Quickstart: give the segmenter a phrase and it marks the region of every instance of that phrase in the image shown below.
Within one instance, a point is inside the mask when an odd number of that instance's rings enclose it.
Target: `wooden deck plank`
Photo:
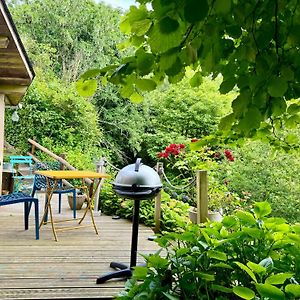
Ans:
[[[114,220],[109,216],[95,214],[95,219],[100,235],[95,234],[93,227],[87,227],[65,232],[58,232],[58,242],[54,241],[50,223],[41,227],[40,234],[40,240],[35,240],[34,221],[31,216],[30,221],[30,229],[25,232],[23,221],[23,204],[0,207],[0,299],[77,299],[81,298],[90,299],[110,299],[124,289],[125,280],[111,280],[99,285],[96,284],[96,280],[99,276],[111,271],[109,265],[111,261],[115,261],[129,264],[131,243],[131,222],[127,220]],[[138,251],[141,254],[153,253],[159,249],[156,243],[149,241],[148,237],[153,235],[152,229],[140,225]],[[68,207],[66,196],[63,202],[63,210],[61,215],[57,215],[57,207],[53,209],[56,219],[71,218],[72,212]],[[44,195],[39,195],[40,200],[40,207],[43,207]],[[138,255],[138,263],[143,261],[142,255]],[[84,210],[80,210],[78,216],[82,214]],[[83,223],[88,223],[90,219]]]

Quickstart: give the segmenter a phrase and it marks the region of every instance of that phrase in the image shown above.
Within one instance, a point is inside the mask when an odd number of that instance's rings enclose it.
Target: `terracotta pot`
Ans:
[[[80,210],[82,208],[83,204],[86,199],[86,195],[84,194],[77,194],[76,197],[76,210]],[[68,201],[70,209],[73,210],[73,194],[69,195],[68,196]]]

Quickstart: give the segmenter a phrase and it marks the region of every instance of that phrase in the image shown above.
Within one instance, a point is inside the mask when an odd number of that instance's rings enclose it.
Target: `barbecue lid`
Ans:
[[[125,188],[132,187],[151,188],[162,187],[162,183],[158,174],[154,169],[148,166],[141,163],[141,158],[138,158],[135,164],[131,164],[126,166],[120,170],[116,177],[115,182],[112,184],[117,187],[123,187]]]

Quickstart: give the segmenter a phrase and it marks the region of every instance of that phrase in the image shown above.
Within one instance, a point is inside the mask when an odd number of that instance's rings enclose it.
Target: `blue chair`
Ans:
[[[13,190],[14,192],[18,192],[20,191],[25,193],[30,194],[32,187],[34,176],[32,172],[33,170],[33,161],[31,156],[10,156],[10,163],[13,170],[16,170],[13,174],[14,185]]]
[[[29,226],[29,214],[31,209],[32,203],[34,203],[35,217],[35,224],[36,238],[38,241],[39,237],[39,210],[38,199],[21,192],[16,192],[18,193],[13,193],[1,196],[0,197],[0,206],[2,206],[19,203],[24,203],[24,218],[25,230],[28,230]]]
[[[62,194],[69,193],[73,193],[73,218],[76,219],[76,189],[74,188],[64,189],[63,184],[60,180],[58,188],[53,191],[53,194],[58,194],[59,198],[58,212],[61,213],[61,204]],[[46,190],[47,186],[47,181],[46,177],[41,175],[35,174],[34,176],[34,180],[31,197],[32,196],[33,198],[36,192],[36,191],[45,190]],[[60,168],[60,163],[58,162],[39,162],[34,165],[34,170],[59,170]],[[47,205],[47,193],[45,196],[45,208]],[[54,180],[53,183],[50,180],[50,184],[54,184]]]

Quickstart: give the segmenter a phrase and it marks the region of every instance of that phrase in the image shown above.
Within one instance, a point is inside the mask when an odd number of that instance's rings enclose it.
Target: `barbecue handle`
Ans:
[[[141,158],[137,158],[135,165],[135,172],[138,172],[139,170],[139,168],[141,164]]]

